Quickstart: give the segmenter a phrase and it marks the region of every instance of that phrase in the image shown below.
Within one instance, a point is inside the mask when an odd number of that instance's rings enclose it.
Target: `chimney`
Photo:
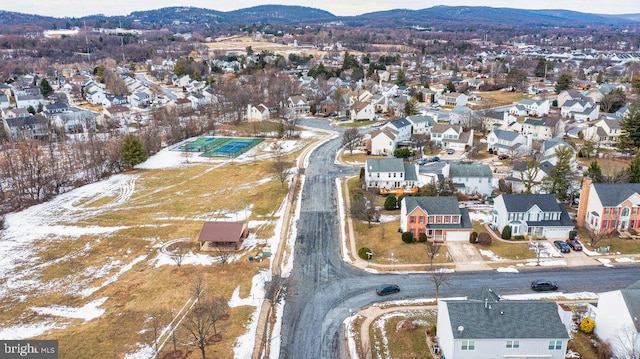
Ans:
[[[593,182],[590,177],[584,177],[583,179],[577,215],[577,223],[578,227],[584,227],[587,211],[588,202],[590,189]]]

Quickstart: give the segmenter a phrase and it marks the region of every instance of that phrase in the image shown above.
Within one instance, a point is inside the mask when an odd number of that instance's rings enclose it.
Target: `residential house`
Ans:
[[[599,106],[594,106],[591,102],[584,100],[567,100],[561,108],[561,116],[567,118],[573,118],[580,122],[595,120],[599,117]]]
[[[301,95],[302,96],[290,96],[285,103],[285,107],[294,110],[297,115],[306,115],[310,110],[310,105],[305,96]]]
[[[249,122],[264,121],[269,120],[270,116],[270,112],[268,107],[263,104],[256,105],[256,106],[249,104],[247,106],[247,110],[246,117]]]
[[[146,107],[150,105],[152,100],[151,94],[145,91],[139,91],[129,96],[128,101],[133,107],[136,107],[141,108]]]
[[[449,170],[451,178],[458,190],[463,193],[469,195],[480,195],[484,197],[491,196],[492,188],[492,171],[489,165],[478,163],[452,163]]]
[[[581,92],[574,90],[563,90],[558,94],[557,99],[557,105],[560,109],[564,105],[566,101],[573,100],[581,100],[585,99],[585,97]]]
[[[451,93],[446,93],[442,94],[437,98],[437,102],[442,106],[448,106],[452,107],[459,106],[466,106],[468,101],[468,96],[462,93],[453,92]]]
[[[454,125],[472,126],[472,121],[474,117],[474,111],[466,106],[456,106],[450,111],[449,116],[449,122]]]
[[[24,94],[16,93],[15,98],[17,108],[24,108],[26,109],[30,107],[37,110],[40,106],[44,106],[46,102],[43,96],[39,94]]]
[[[0,109],[6,109],[12,106],[8,96],[4,95],[0,95]]]
[[[355,101],[350,108],[350,115],[352,121],[362,121],[367,120],[372,121],[375,117],[375,109],[373,105],[369,103],[359,101]]]
[[[585,177],[583,180],[581,191],[577,217],[577,222],[578,226],[586,228],[599,234],[607,234],[616,231],[640,230],[640,183],[593,183],[591,178]]]
[[[2,109],[2,117],[5,118],[12,118],[27,117],[31,115],[28,111],[27,109],[21,108],[9,108],[5,109]]]
[[[62,112],[50,115],[52,125],[59,128],[63,128],[66,133],[75,133],[86,132],[96,129],[96,125],[97,115],[90,111],[74,107],[69,107],[67,111]]]
[[[571,152],[571,156],[569,160],[570,165],[572,170],[575,170],[576,166],[576,152],[574,148],[560,138],[555,138],[544,141],[541,148],[540,153],[538,160],[541,162],[547,161],[556,167],[558,158],[557,159],[556,150],[560,148],[566,148]]]
[[[371,99],[370,103],[374,106],[374,110],[376,113],[380,113],[387,112],[389,108],[389,98],[381,94],[375,94]]]
[[[640,354],[640,280],[626,288],[619,290],[611,291],[598,294],[598,301],[596,307],[591,306],[590,311],[595,313],[595,326],[594,331],[597,336],[610,344],[615,358],[637,358]]]
[[[526,137],[514,131],[495,129],[487,136],[488,149],[492,149],[494,153],[511,155],[516,152],[519,153],[524,153],[531,149],[530,148]]]
[[[177,98],[174,102],[176,111],[180,113],[180,112],[184,112],[191,111],[192,109],[192,104],[190,100],[186,98]]]
[[[505,130],[509,129],[511,123],[515,123],[517,120],[517,118],[513,116],[507,111],[501,112],[491,110],[484,113],[482,120],[484,128],[489,130],[496,129],[500,129]]]
[[[201,250],[225,249],[234,250],[239,250],[244,239],[248,237],[249,233],[247,222],[205,222],[201,230],[198,240]]]
[[[120,125],[128,123],[131,119],[131,113],[129,108],[125,106],[114,106],[108,107],[103,109],[103,113],[105,117],[106,122]]]
[[[3,118],[3,123],[5,131],[13,141],[28,139],[46,139],[49,135],[49,121],[43,116],[39,114],[34,115],[23,116],[10,118]]]
[[[554,302],[542,300],[503,300],[490,289],[483,287],[479,292],[464,299],[439,300],[437,312],[437,333],[439,346],[443,358],[452,359],[505,358],[535,358],[564,359],[570,337],[560,314],[561,307]]]
[[[377,188],[380,193],[396,193],[399,195],[403,193],[413,193],[417,192],[418,170],[417,164],[404,163],[404,160],[400,158],[370,158],[366,160],[365,169],[365,182],[367,188]]]
[[[190,93],[187,97],[187,99],[191,102],[191,106],[194,110],[207,105],[208,103],[208,98],[203,95],[199,93]]]
[[[495,198],[492,224],[494,228],[501,232],[505,226],[510,226],[512,236],[524,236],[540,238],[557,239],[567,239],[570,231],[574,228],[573,223],[566,210],[562,205],[558,204],[556,198],[551,194],[502,194]]]
[[[595,123],[594,125],[582,130],[583,139],[599,144],[612,146],[618,143],[621,133],[621,128],[618,120],[608,119],[604,119]]]
[[[473,228],[470,219],[469,214],[466,208],[460,208],[456,197],[423,197],[407,196],[402,199],[401,204],[400,227],[402,232],[412,232],[414,239],[418,239],[421,234],[425,234],[428,240],[439,242],[454,241],[468,241]]]
[[[390,127],[385,127],[378,130],[371,132],[371,139],[367,143],[367,150],[373,155],[388,155],[393,153],[397,147],[398,131]]]
[[[102,102],[102,106],[105,107],[123,106],[128,104],[128,100],[127,97],[123,96],[114,96],[106,95],[103,101]]]
[[[88,102],[92,104],[98,104],[102,105],[107,99],[107,96],[105,92],[101,89],[97,90],[95,90],[90,92],[86,92],[85,96]]]
[[[410,121],[405,118],[401,118],[390,121],[381,128],[387,127],[396,130],[398,133],[396,141],[399,145],[402,142],[410,141],[412,132],[412,125]]]
[[[432,127],[431,137],[431,141],[435,142],[437,145],[441,145],[445,148],[450,148],[456,150],[465,150],[465,146],[472,146],[473,142],[473,129],[468,132],[463,132],[462,127],[454,125],[438,123]]]
[[[522,106],[526,109],[526,115],[531,116],[538,117],[542,117],[549,114],[550,108],[550,104],[548,100],[542,100],[524,99],[517,103]]]
[[[405,118],[412,124],[412,134],[426,135],[431,133],[431,128],[436,124],[436,120],[432,116],[426,115],[413,115]]]
[[[530,137],[534,140],[547,140],[556,137],[562,137],[565,133],[565,125],[563,121],[558,118],[543,117],[542,119],[538,119],[530,118],[526,119],[522,127],[522,134],[525,136]]]
[[[540,185],[545,177],[550,175],[555,166],[548,161],[539,162],[527,161],[513,161],[513,170],[511,174],[505,178],[506,183],[512,186],[512,190],[515,192],[524,192],[527,190],[526,185],[531,185],[531,193],[538,193],[541,189]]]

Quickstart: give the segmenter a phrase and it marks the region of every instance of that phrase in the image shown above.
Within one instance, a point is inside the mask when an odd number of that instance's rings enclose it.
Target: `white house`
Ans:
[[[549,114],[550,108],[550,104],[548,100],[542,100],[522,99],[518,104],[522,106],[526,109],[527,113],[526,114],[530,116],[542,117]]]
[[[0,95],[0,109],[6,109],[10,107],[11,105],[9,98],[5,95]]]
[[[591,311],[595,311],[595,326],[594,331],[600,338],[609,343],[616,358],[634,359],[640,357],[640,280],[627,288],[598,294],[598,302],[596,308],[590,307]]]
[[[462,125],[471,126],[471,121],[474,115],[474,111],[466,106],[456,106],[450,111],[449,116],[449,123],[456,125]]]
[[[473,129],[468,132],[463,132],[462,127],[454,125],[438,123],[432,127],[431,136],[431,141],[446,148],[450,148],[456,150],[465,150],[465,146],[472,146],[473,142]]]
[[[466,106],[468,101],[468,96],[462,93],[452,92],[454,93],[446,93],[442,94],[437,98],[437,102],[442,106],[448,106],[452,107],[459,106]]]
[[[374,106],[370,103],[363,102],[359,101],[355,101],[350,108],[350,114],[351,120],[356,121],[373,120],[375,117],[375,110]]]
[[[556,198],[551,194],[502,194],[494,199],[494,204],[492,225],[501,233],[505,226],[510,226],[512,236],[524,236],[540,238],[557,239],[567,239],[570,231],[574,228],[573,223],[565,208],[557,203]]]
[[[557,118],[545,117],[541,119],[527,118],[522,126],[522,134],[536,140],[547,140],[556,137],[562,137],[565,133],[565,126],[564,122]]]
[[[371,138],[367,144],[367,148],[372,155],[384,155],[393,154],[397,146],[398,131],[392,128],[388,127],[381,128],[383,129],[376,130],[371,133]]]
[[[492,191],[492,171],[489,165],[485,164],[475,163],[468,164],[464,163],[452,163],[449,169],[450,175],[458,190],[466,194],[479,194],[483,196],[490,196]]]
[[[510,358],[533,358],[564,359],[567,349],[567,344],[570,337],[559,313],[559,306],[554,302],[539,300],[503,300],[491,290],[484,287],[478,293],[463,300],[438,300],[437,331],[438,340],[443,356],[449,359]]]
[[[293,110],[299,115],[303,115],[307,114],[310,110],[310,105],[305,96],[290,96],[285,103],[285,107]]]
[[[594,106],[591,101],[581,100],[567,100],[561,108],[561,116],[567,118],[573,118],[580,122],[587,120],[594,120],[598,118],[599,114],[599,106]]]
[[[15,96],[16,106],[18,108],[27,108],[32,107],[37,110],[40,105],[45,106],[45,100],[43,96],[39,94],[24,94],[20,95],[16,94]]]
[[[621,133],[621,129],[620,124],[618,120],[608,119],[604,119],[597,122],[592,126],[582,130],[583,138],[584,139],[595,143],[599,143],[607,145],[613,145],[618,143]]]
[[[377,188],[381,190],[398,189],[407,189],[416,187],[418,179],[417,175],[418,171],[417,164],[405,164],[402,158],[370,158],[366,160],[365,169],[365,180],[367,188]]]
[[[262,121],[267,121],[270,117],[270,113],[269,109],[265,104],[260,104],[255,106],[250,104],[247,106],[247,110],[246,117],[249,122]]]
[[[527,138],[517,132],[506,130],[494,129],[487,137],[488,148],[500,154],[509,154],[515,151],[520,152],[520,151],[525,152],[529,149],[527,142]]]
[[[437,123],[435,119],[431,116],[425,115],[413,115],[405,118],[412,124],[412,134],[421,134],[423,135],[430,134],[433,126]]]

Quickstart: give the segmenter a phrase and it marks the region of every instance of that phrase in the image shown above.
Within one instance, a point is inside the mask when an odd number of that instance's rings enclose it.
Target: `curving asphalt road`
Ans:
[[[434,298],[435,287],[426,274],[372,274],[355,268],[343,262],[340,253],[340,242],[335,179],[346,175],[358,173],[358,169],[343,167],[334,163],[335,155],[341,144],[341,136],[322,145],[312,154],[309,166],[305,171],[306,179],[302,194],[302,205],[298,228],[298,238],[295,249],[295,261],[292,273],[287,283],[288,289],[282,324],[280,358],[287,359],[344,358],[344,346],[341,332],[343,320],[353,311],[381,300],[373,291],[379,283],[396,283],[402,288],[402,292],[387,299]],[[448,285],[440,288],[440,297],[464,296],[487,284],[498,294],[530,293],[529,282],[539,278],[551,279],[559,283],[561,292],[598,292],[617,289],[627,286],[640,279],[640,265],[626,265],[621,267],[538,268],[522,270],[518,273],[501,273],[490,271],[455,273],[451,276]],[[331,129],[326,120],[314,119],[304,119],[300,123],[305,126]]]

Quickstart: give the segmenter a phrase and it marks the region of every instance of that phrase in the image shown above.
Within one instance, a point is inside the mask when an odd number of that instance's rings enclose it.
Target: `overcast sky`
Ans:
[[[640,2],[636,0],[542,0],[484,0],[480,1],[464,0],[435,0],[431,1],[401,0],[278,0],[271,1],[245,0],[228,1],[196,0],[4,0],[0,6],[0,10],[14,11],[18,12],[59,17],[77,17],[96,14],[115,15],[126,15],[134,11],[155,9],[172,6],[191,6],[223,11],[227,11],[259,5],[268,4],[297,5],[319,8],[340,16],[356,15],[376,11],[404,8],[413,9],[422,9],[437,5],[466,6],[478,6],[505,7],[527,9],[564,9],[592,13],[611,14],[634,13],[640,13]]]

